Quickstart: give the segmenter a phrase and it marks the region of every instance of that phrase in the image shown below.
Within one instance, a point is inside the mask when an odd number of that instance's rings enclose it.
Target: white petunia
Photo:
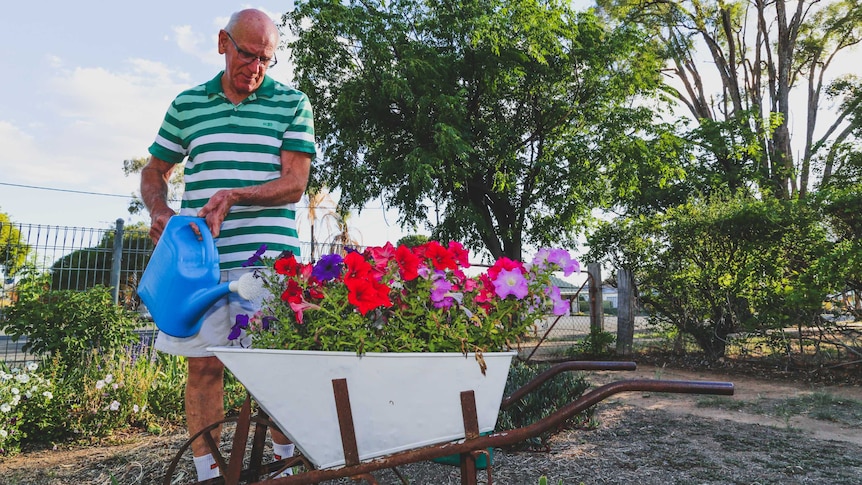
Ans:
[[[116,411],[119,409],[120,405],[120,404],[118,401],[114,400],[110,405],[109,409],[112,411]]]
[[[102,389],[105,385],[105,381],[103,380],[99,380],[96,384],[96,389]]]
[[[27,364],[27,370],[31,372],[36,371],[38,368],[38,363],[34,362],[31,362]]]
[[[53,394],[49,391],[45,391],[41,394],[48,399],[52,399],[53,398]]]
[[[112,374],[107,374],[105,378],[105,382],[107,383],[111,383],[113,381],[113,377]]]
[[[0,411],[2,411],[4,413],[8,413],[13,408],[7,403],[2,403],[4,404],[0,405]]]

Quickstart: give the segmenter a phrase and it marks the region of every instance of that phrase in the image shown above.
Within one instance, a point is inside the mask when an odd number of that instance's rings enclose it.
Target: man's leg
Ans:
[[[283,433],[275,427],[271,427],[270,429],[273,446],[274,458],[275,460],[279,460],[291,458],[294,454],[295,447]],[[278,476],[280,477],[292,475],[292,469],[290,467]]]
[[[188,375],[185,398],[186,414],[187,425],[190,436],[193,436],[201,430],[214,423],[224,420],[224,367],[220,360],[216,356],[187,358],[188,366]],[[202,437],[193,442],[191,447],[195,458],[212,453]],[[219,443],[221,435],[221,425],[211,433],[216,443]]]

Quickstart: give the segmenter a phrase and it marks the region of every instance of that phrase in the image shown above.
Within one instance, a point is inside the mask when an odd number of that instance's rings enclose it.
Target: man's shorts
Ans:
[[[203,316],[203,323],[199,333],[191,337],[179,338],[168,335],[160,331],[154,345],[155,349],[169,354],[190,357],[205,357],[215,355],[205,349],[212,346],[234,346],[243,345],[248,346],[249,340],[244,331],[239,339],[231,341],[228,337],[238,314],[246,314],[251,316],[259,309],[252,303],[232,292],[218,300]],[[252,271],[252,268],[240,268],[221,271],[221,282],[237,280],[242,274]]]

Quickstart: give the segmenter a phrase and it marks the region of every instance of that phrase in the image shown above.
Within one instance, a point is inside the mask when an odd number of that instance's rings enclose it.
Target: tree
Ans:
[[[176,202],[181,200],[183,189],[183,170],[179,169],[174,171],[168,185],[168,202]],[[123,160],[123,171],[125,176],[135,175],[139,174],[148,161],[148,157],[141,157],[137,158]],[[134,215],[139,213],[145,209],[144,203],[136,192],[133,196],[128,208],[129,213]]]
[[[590,237],[590,259],[595,260],[607,259],[634,272],[637,281],[640,300],[649,311],[653,322],[669,324],[693,338],[710,359],[724,357],[728,334],[741,331],[767,333],[771,330],[814,324],[821,311],[824,294],[833,289],[832,282],[819,277],[821,270],[815,263],[828,252],[828,245],[818,214],[804,201],[785,201],[774,198],[756,200],[743,193],[729,195],[725,193],[680,205],[663,214],[615,221],[604,226]]]
[[[434,238],[459,240],[472,249],[520,260],[523,245],[574,244],[574,233],[589,222],[591,210],[604,200],[610,147],[634,138],[652,119],[652,111],[643,104],[633,108],[633,99],[645,100],[657,85],[659,61],[634,27],[610,28],[591,12],[575,13],[566,2],[539,0],[478,0],[441,2],[305,0],[282,19],[297,37],[290,45],[298,87],[310,97],[316,113],[316,131],[323,155],[315,166],[310,185],[340,189],[345,208],[360,208],[377,196],[400,210],[401,225],[430,225]],[[439,215],[433,222],[427,215],[432,206]]]
[[[623,24],[634,22],[644,24],[665,47],[670,64],[665,71],[679,88],[668,87],[668,91],[687,109],[698,125],[690,134],[709,157],[704,166],[707,173],[723,175],[718,181],[706,175],[705,180],[735,190],[758,184],[763,191],[782,198],[807,195],[810,186],[832,176],[828,163],[814,163],[830,156],[830,147],[843,141],[852,131],[847,115],[858,108],[860,99],[851,88],[852,84],[840,79],[830,85],[827,75],[841,54],[862,41],[862,6],[858,0],[834,0],[822,4],[817,0],[781,0],[695,1],[603,0],[599,3]],[[838,102],[839,108],[826,131],[818,130],[818,114],[827,93]],[[805,126],[804,147],[797,158],[791,145],[790,125],[794,121]],[[805,112],[793,112],[793,96],[805,100]],[[718,79],[719,85],[710,92],[709,79]]]
[[[113,263],[113,248],[116,231],[106,232],[97,246],[73,251],[54,262],[51,268],[51,290],[85,290],[98,286],[110,287],[111,283],[111,271]],[[124,306],[131,308],[137,304],[137,284],[150,257],[154,246],[148,235],[148,228],[142,223],[124,228],[122,246],[122,261],[119,274],[126,276],[124,280],[120,281],[119,297]]]
[[[13,276],[24,264],[31,249],[23,240],[20,229],[12,223],[7,214],[0,212],[0,268],[2,268],[2,273],[7,277]]]

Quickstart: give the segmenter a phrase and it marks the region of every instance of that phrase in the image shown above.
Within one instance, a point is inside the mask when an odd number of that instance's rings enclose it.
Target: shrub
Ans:
[[[30,363],[23,367],[8,368],[3,364],[0,373],[0,454],[9,455],[17,453],[25,438],[34,435],[33,431],[52,425],[50,417],[53,413],[50,410],[55,391],[54,382],[45,378],[39,370],[39,365],[35,363]]]
[[[38,285],[23,285],[27,289],[19,292],[19,299],[8,310],[3,329],[14,341],[26,335],[28,341],[23,347],[23,351],[30,351],[41,356],[54,356],[71,367],[79,363],[82,356],[91,349],[101,349],[108,353],[120,350],[137,340],[135,332],[139,322],[137,315],[114,304],[110,288],[98,286],[82,291],[67,290],[47,291]]]
[[[535,423],[580,397],[589,386],[582,373],[563,372],[553,377],[508,408],[500,411],[497,427],[499,431],[515,429]],[[550,368],[550,364],[527,364],[516,362],[511,368],[503,395],[508,396],[525,385],[540,374]],[[514,447],[546,448],[548,440],[552,434],[559,430],[553,429],[530,439]],[[592,408],[571,418],[563,427],[589,421],[593,412]]]

